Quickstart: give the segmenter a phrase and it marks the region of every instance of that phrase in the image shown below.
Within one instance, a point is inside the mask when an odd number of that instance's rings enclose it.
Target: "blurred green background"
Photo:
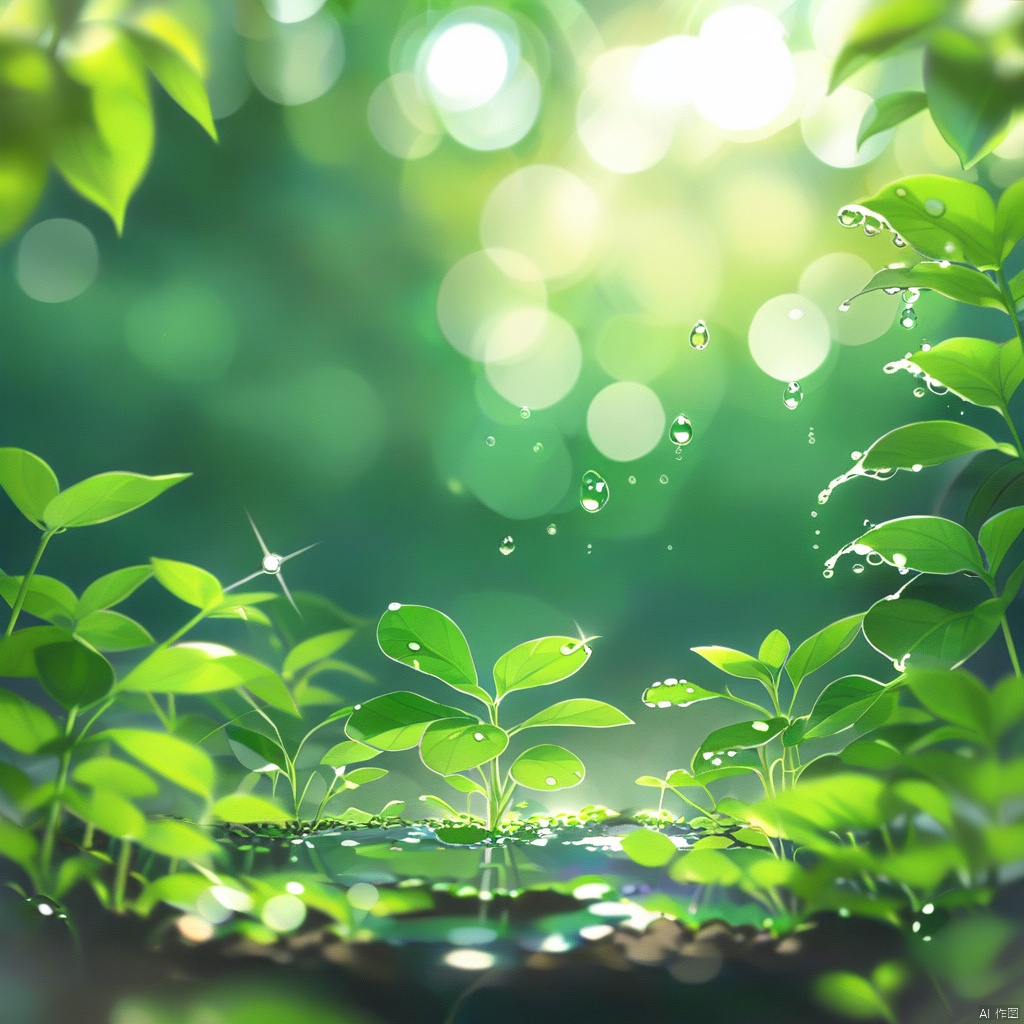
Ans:
[[[124,235],[54,176],[27,228],[0,250],[0,388],[3,443],[37,451],[66,483],[106,469],[196,474],[138,515],[59,539],[40,568],[80,589],[100,573],[156,555],[199,563],[230,584],[259,566],[246,508],[276,552],[321,543],[288,567],[291,588],[317,591],[373,622],[390,601],[432,604],[464,628],[483,672],[509,646],[549,632],[600,634],[591,663],[564,693],[611,699],[638,720],[640,728],[575,740],[590,769],[584,785],[551,806],[643,803],[632,778],[680,766],[723,712],[703,706],[659,713],[642,707],[642,688],[667,676],[704,677],[692,645],[717,643],[751,650],[775,626],[795,640],[894,591],[900,578],[886,566],[822,578],[823,561],[871,521],[937,509],[959,464],[883,482],[852,481],[819,508],[815,496],[881,433],[913,418],[960,416],[960,400],[914,392],[914,379],[881,368],[924,342],[964,333],[1004,340],[1001,316],[925,293],[913,332],[898,325],[899,296],[870,295],[841,315],[836,307],[902,251],[837,224],[836,210],[902,175],[931,172],[965,176],[997,191],[1024,173],[1024,129],[1014,128],[991,156],[965,172],[925,113],[856,149],[856,131],[873,94],[920,87],[920,55],[912,52],[864,70],[826,99],[827,67],[864,4],[857,0],[525,1],[484,7],[360,2],[347,11],[308,0],[226,1],[180,9],[208,38],[217,145],[160,93],[156,158],[129,210]],[[441,698],[442,683],[417,682],[377,651],[370,629],[352,656],[387,688],[414,687]],[[0,509],[4,572],[23,572],[36,538],[7,502]],[[159,637],[182,620],[170,597],[141,592],[135,609]],[[606,477],[612,497],[596,515],[579,507],[579,479],[590,469]],[[388,780],[394,793],[414,797],[422,769],[411,751]],[[846,657],[849,668],[889,679],[887,662],[861,642]],[[969,4],[967,16],[1021,20],[1024,4]],[[667,427],[681,413],[693,420],[693,441],[677,453]],[[697,352],[687,340],[695,320],[707,321],[711,344]],[[787,410],[782,391],[790,379],[802,383],[803,403]],[[986,413],[964,405],[963,420],[999,432]],[[367,684],[343,681],[338,690],[354,700],[374,692]],[[720,15],[731,50],[706,26]],[[703,56],[677,39],[705,34]],[[1003,671],[999,650],[980,671]]]

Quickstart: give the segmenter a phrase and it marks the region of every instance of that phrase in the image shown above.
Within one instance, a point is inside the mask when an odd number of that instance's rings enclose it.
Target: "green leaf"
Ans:
[[[217,644],[194,642],[155,651],[141,662],[120,681],[119,689],[153,693],[204,693],[235,688],[242,680],[234,667],[236,654],[230,649]]]
[[[976,535],[985,521],[1004,509],[1024,504],[1024,461],[1018,458],[1003,463],[990,473],[978,487],[965,515],[964,520],[965,526]]]
[[[995,599],[988,600],[971,609],[950,609],[931,602],[903,596],[895,600],[882,600],[873,605],[865,616],[864,625],[865,637],[874,648],[892,660],[899,671],[908,654],[926,665],[937,663],[951,668],[959,665],[979,649],[999,627],[1002,614],[1002,603]]]
[[[445,781],[454,789],[464,794],[477,793],[482,795],[486,798],[487,792],[484,787],[472,779],[461,775],[453,775],[445,778]]]
[[[409,691],[399,691],[394,693],[376,697],[356,707],[346,725],[346,733],[350,738],[368,743],[385,750],[399,750],[412,748],[419,743],[428,725],[433,722],[461,717],[471,721],[473,717],[457,708],[440,704]]]
[[[967,401],[979,406],[1005,411],[1012,396],[1024,379],[1024,357],[1019,339],[1015,338],[1003,344],[975,338],[958,337],[947,340],[929,350],[915,353],[910,360],[937,382]]]
[[[93,791],[86,797],[76,794],[66,793],[68,805],[73,812],[103,832],[116,838],[139,839],[145,834],[147,825],[144,815],[130,802],[116,792],[98,789]]]
[[[586,664],[592,652],[589,644],[578,638],[559,636],[549,636],[518,645],[498,659],[493,670],[497,696],[499,701],[508,693],[512,691],[557,683],[573,675]]]
[[[979,539],[988,559],[991,574],[995,576],[1004,558],[1024,529],[1024,506],[1018,506],[1000,512],[984,523],[980,532]]]
[[[301,717],[295,699],[276,672],[260,662],[242,655],[233,655],[230,659],[230,668],[236,675],[240,685],[244,686],[252,695],[263,701],[269,706],[296,717]]]
[[[832,736],[854,725],[885,691],[884,684],[864,676],[852,675],[838,679],[826,686],[817,699],[810,714],[804,738],[811,739]]]
[[[715,730],[704,739],[694,756],[693,762],[695,767],[707,765],[709,768],[728,767],[739,751],[754,749],[765,745],[789,726],[789,720],[784,717],[777,717],[766,720],[742,722]]]
[[[925,48],[924,81],[930,113],[941,134],[957,154],[964,168],[969,168],[990,152],[1004,137],[1013,108],[1013,98],[1005,83],[997,74],[989,46],[958,32],[944,29],[934,32]],[[997,252],[996,263],[1001,262]]]
[[[396,604],[389,607],[380,620],[377,633],[379,646],[385,655],[416,670],[440,679],[456,689],[470,694],[488,704],[491,699],[478,684],[476,671],[466,639],[455,623],[442,613],[426,606]]]
[[[75,613],[75,618],[82,619],[95,611],[111,608],[125,600],[153,575],[150,564],[123,568],[102,576],[87,587],[78,602]]]
[[[274,804],[265,799],[245,794],[233,794],[217,800],[210,811],[214,816],[233,823],[255,823],[284,822],[289,820],[289,815]]]
[[[201,70],[190,61],[187,56],[164,39],[148,31],[128,27],[129,36],[138,48],[150,71],[176,103],[200,124],[213,140],[217,141],[217,133],[203,81]]]
[[[966,571],[978,573],[985,572],[978,546],[971,534],[957,523],[943,518],[930,516],[912,516],[889,521],[873,528],[853,542],[853,550],[860,555],[874,551],[890,564],[922,572],[936,574],[949,574]]]
[[[115,611],[103,609],[91,613],[80,620],[74,630],[75,636],[101,651],[122,651],[135,649],[153,644],[155,640],[142,625],[127,616]]]
[[[80,527],[102,523],[138,509],[158,496],[170,487],[188,478],[191,474],[171,474],[160,476],[145,476],[137,473],[110,472],[96,475],[70,487],[50,500],[44,512],[44,520],[48,529]]]
[[[341,768],[354,763],[370,760],[378,756],[380,751],[357,741],[348,740],[335,745],[324,754],[320,763],[335,768]]]
[[[0,241],[5,240],[17,232],[41,199],[47,180],[47,162],[43,156],[29,149],[1,146],[0,151]]]
[[[5,858],[20,866],[29,876],[34,878],[36,861],[38,850],[38,842],[31,831],[21,828],[5,818],[0,817],[0,856]]]
[[[41,646],[34,653],[40,681],[48,693],[66,710],[91,704],[107,695],[115,683],[113,668],[106,659],[90,648],[76,641],[63,641],[58,643]]]
[[[926,95],[920,91],[902,91],[877,98],[865,113],[858,132],[857,141],[858,148],[873,136],[897,126],[927,107],[928,103]]]
[[[145,833],[137,839],[141,846],[168,858],[192,861],[206,861],[217,856],[221,851],[221,846],[197,828],[180,821],[165,819],[147,822]]]
[[[288,763],[288,759],[282,748],[273,740],[264,734],[236,725],[228,725],[225,730],[227,737],[233,744],[237,744],[256,754],[264,763],[260,766],[249,770],[266,771],[271,765],[280,770],[286,770]]]
[[[1017,454],[1012,445],[996,441],[980,430],[958,422],[938,420],[915,423],[894,429],[875,442],[867,451],[862,460],[863,468],[870,470],[912,469],[915,465],[934,466],[967,454],[997,449],[1011,456]]]
[[[1010,676],[997,685],[991,692],[991,698],[994,730],[1000,737],[1024,718],[1024,687],[1021,687],[1018,676]]]
[[[883,1019],[893,1024],[897,1024],[897,1019],[885,999],[868,980],[854,973],[842,971],[833,971],[821,976],[815,984],[815,993],[820,1002],[828,1008],[846,1017],[858,1020],[870,1020]]]
[[[77,600],[73,592],[59,580],[41,575],[33,575],[22,607],[25,612],[57,625],[68,628],[72,625]],[[2,575],[0,579],[0,595],[12,608],[16,600],[23,581],[23,577]]]
[[[968,671],[948,671],[913,669],[908,672],[908,683],[914,695],[926,709],[943,720],[980,733],[984,738],[993,734],[993,717],[992,701],[988,690]]]
[[[377,780],[388,774],[388,770],[376,767],[364,767],[357,768],[343,776],[344,782],[348,785],[354,787],[367,784]]]
[[[793,839],[803,842],[832,831],[843,834],[854,829],[877,826],[884,818],[881,802],[885,786],[881,780],[866,775],[850,773],[838,773],[819,778],[801,780],[798,786],[761,801],[752,808],[749,817],[751,823],[772,830],[783,830]]]
[[[928,289],[965,304],[1006,311],[1002,294],[993,281],[981,272],[965,266],[945,261],[923,261],[909,266],[886,268],[875,273],[865,287],[848,301],[852,302],[861,295],[881,289]],[[911,360],[917,362],[916,355]]]
[[[94,788],[108,790],[128,798],[143,798],[158,795],[159,788],[152,778],[135,765],[107,756],[98,756],[79,763],[75,768],[73,774],[75,781]]]
[[[553,791],[576,786],[583,780],[585,773],[583,762],[574,754],[566,749],[556,745],[545,744],[532,747],[522,753],[513,763],[510,770],[512,778],[519,784],[529,789],[544,791]]]
[[[670,678],[661,683],[656,683],[645,691],[642,699],[648,706],[663,708],[674,705],[685,708],[697,702],[717,698],[729,699],[726,695],[711,691],[685,680]]]
[[[0,741],[21,754],[33,754],[60,735],[56,722],[46,711],[11,691],[0,689]]]
[[[944,0],[890,0],[865,14],[855,24],[833,66],[829,86],[830,92],[862,67],[886,53],[916,38],[947,12]]]
[[[675,845],[669,837],[660,832],[645,828],[640,828],[623,836],[621,843],[623,852],[634,862],[643,867],[662,867],[674,858],[677,852]]]
[[[71,640],[72,636],[68,630],[55,626],[38,626],[19,630],[8,636],[0,638],[0,677],[17,678],[35,678],[37,673],[35,661],[35,652],[40,646]]]
[[[790,645],[787,637],[780,631],[775,628],[765,639],[761,645],[758,656],[759,661],[777,675],[781,670],[790,652]]]
[[[723,671],[735,677],[760,680],[770,687],[773,681],[772,674],[769,668],[756,659],[742,652],[719,646],[690,648],[696,653]]]
[[[1004,261],[1016,245],[1024,236],[1024,179],[1019,179],[1004,190],[998,203],[996,214],[996,234],[997,250]]]
[[[215,772],[213,763],[208,754],[197,746],[171,735],[139,729],[115,728],[99,734],[98,738],[109,740],[146,766],[181,787],[202,797],[209,798],[213,787]]]
[[[32,781],[26,773],[16,766],[0,761],[0,792],[7,796],[15,806],[20,806],[23,800],[33,789]]]
[[[604,702],[587,698],[577,698],[559,702],[532,716],[514,729],[513,733],[527,728],[543,726],[570,726],[602,728],[634,724],[632,720],[613,706]]]
[[[210,573],[197,566],[182,562],[152,557],[151,562],[155,579],[170,593],[184,602],[204,610],[209,610],[221,604],[224,598],[220,582]]]
[[[859,614],[836,621],[813,635],[798,646],[786,664],[786,669],[795,689],[799,687],[803,679],[832,660],[848,647],[859,633],[864,616]]]
[[[927,174],[900,179],[887,185],[875,196],[861,201],[862,206],[880,216],[916,250],[932,260],[968,263],[979,270],[993,270],[999,268],[995,239],[995,204],[987,191],[977,184],[938,175]]]
[[[285,678],[289,679],[302,670],[331,656],[347,644],[355,634],[355,629],[348,628],[328,632],[314,636],[297,644],[285,658],[282,671]]]
[[[420,753],[422,761],[427,767],[441,775],[447,776],[476,767],[499,756],[507,747],[509,740],[508,734],[496,726],[484,723],[469,721],[463,718],[433,722],[427,727],[420,743]]]
[[[47,463],[34,454],[18,448],[0,448],[0,486],[22,514],[40,529],[45,528],[44,513],[48,503],[60,492],[57,477]]]
[[[924,780],[910,778],[899,780],[893,784],[892,790],[893,794],[913,807],[929,815],[937,822],[948,830],[952,829],[953,825],[952,809],[948,797],[933,784]]]
[[[687,852],[670,867],[669,874],[674,880],[685,883],[696,882],[705,885],[715,885],[732,886],[740,882],[743,874],[741,868],[718,849],[705,847]],[[719,841],[727,837],[706,837],[707,840],[714,839]],[[706,843],[703,838],[699,843]]]

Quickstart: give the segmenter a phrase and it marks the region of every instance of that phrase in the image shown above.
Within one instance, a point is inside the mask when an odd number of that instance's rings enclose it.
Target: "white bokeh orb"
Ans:
[[[784,294],[768,300],[760,307],[750,324],[748,339],[749,349],[756,363],[764,372],[780,381],[800,381],[822,365],[827,357],[830,349],[830,335],[829,324],[821,310],[805,296],[798,294]]]
[[[837,252],[822,256],[810,264],[801,275],[798,292],[807,297],[823,312],[828,323],[832,339],[840,344],[853,346],[865,344],[881,336],[892,326],[898,308],[896,299],[879,290],[858,297],[844,313],[839,307],[864,288],[873,275],[871,267],[863,258],[848,252]]]
[[[625,462],[641,458],[654,449],[665,438],[666,416],[660,400],[653,390],[641,383],[630,381],[621,381],[609,385],[600,391],[591,402],[587,415],[587,430],[591,441],[601,454],[614,461]]]
[[[443,29],[431,42],[425,65],[425,73],[436,102],[446,109],[454,111],[469,110],[483,105],[496,96],[504,84],[510,69],[509,54],[502,36],[491,26],[467,19]]]

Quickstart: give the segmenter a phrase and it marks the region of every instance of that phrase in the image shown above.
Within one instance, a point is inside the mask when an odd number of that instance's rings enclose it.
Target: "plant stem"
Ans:
[[[23,577],[19,590],[12,608],[11,615],[4,636],[10,636],[14,630],[17,620],[27,597],[32,578],[37,568],[51,536],[53,532],[47,531],[42,534],[39,545],[29,568]]]
[[[41,851],[41,876],[46,883],[50,884],[51,865],[57,830],[63,806],[62,799],[68,776],[73,748],[69,743],[60,755],[59,771],[46,825]],[[69,711],[65,727],[65,738],[69,738],[73,730],[78,711],[76,706]]]
[[[1004,614],[1001,620],[1001,624],[1008,653],[1016,676],[1020,677],[1022,674],[1020,665],[1012,636],[1009,627],[1006,615]]]
[[[132,847],[131,841],[122,838],[116,867],[115,884],[113,896],[113,909],[118,913],[123,913],[124,907],[124,899],[131,857]]]
[[[1003,296],[1003,301],[1007,312],[1013,323],[1017,338],[1024,348],[1024,331],[1016,311],[1016,304],[1002,268],[1000,267],[996,272],[997,281]],[[1019,455],[1024,458],[1024,446],[1007,410],[1002,413],[1014,438]]]

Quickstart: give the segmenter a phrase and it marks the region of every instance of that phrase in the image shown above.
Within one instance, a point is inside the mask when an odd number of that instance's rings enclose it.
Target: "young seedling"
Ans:
[[[486,828],[492,831],[500,824],[518,786],[547,793],[576,786],[584,779],[585,765],[574,753],[558,745],[540,744],[522,751],[504,771],[500,760],[513,737],[527,729],[557,726],[600,728],[634,724],[624,713],[604,702],[588,698],[562,700],[509,728],[500,711],[506,698],[517,691],[557,683],[577,673],[591,657],[590,638],[548,636],[517,646],[498,659],[493,670],[494,694],[480,685],[468,643],[456,624],[441,612],[424,606],[391,604],[379,622],[377,636],[382,651],[390,658],[421,673],[435,677],[484,706],[483,716],[438,702],[411,691],[401,691],[372,699],[356,706],[345,727],[350,739],[380,750],[400,750],[418,747],[423,763],[461,793],[482,798],[486,805]],[[456,817],[458,813],[440,798],[432,798]]]

